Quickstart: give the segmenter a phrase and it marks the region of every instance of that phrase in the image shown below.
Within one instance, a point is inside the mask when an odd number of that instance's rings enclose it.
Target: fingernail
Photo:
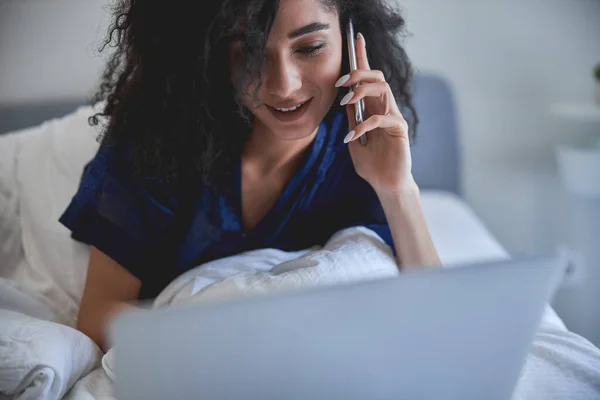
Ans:
[[[361,35],[363,34],[359,32],[358,35],[363,42],[363,43],[366,49],[366,41],[363,35]]]
[[[347,93],[346,96],[344,96],[340,103],[341,106],[345,106],[353,97],[355,92],[351,91]]]
[[[335,87],[340,87],[344,85],[350,78],[350,75],[348,74],[343,76],[335,83]]]
[[[350,142],[353,138],[355,134],[355,131],[353,130],[348,133],[344,139],[344,143],[346,144]]]

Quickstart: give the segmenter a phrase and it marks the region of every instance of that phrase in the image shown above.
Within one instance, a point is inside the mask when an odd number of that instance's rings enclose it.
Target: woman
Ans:
[[[405,53],[395,40],[405,21],[381,0],[216,0],[205,2],[197,11],[189,1],[125,0],[118,6],[107,43],[117,48],[108,64],[97,100],[107,100],[102,115],[109,118],[100,150],[84,171],[79,191],[61,218],[75,239],[92,245],[87,278],[78,319],[78,328],[104,347],[107,321],[137,298],[155,297],[173,278],[198,264],[248,250],[269,247],[297,250],[324,243],[335,231],[358,224],[375,230],[396,252],[400,265],[440,265],[423,216],[418,188],[411,174],[409,127],[396,102],[409,114],[414,129],[416,117],[409,92],[410,65]],[[352,17],[357,31],[358,70],[349,74],[344,22]],[[353,105],[364,98],[367,120],[356,127],[353,120]],[[368,134],[368,144],[362,147],[357,139]],[[358,81],[362,85],[352,93],[347,90]]]

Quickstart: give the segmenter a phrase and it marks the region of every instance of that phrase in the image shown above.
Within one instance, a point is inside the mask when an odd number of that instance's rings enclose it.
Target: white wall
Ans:
[[[453,0],[397,0],[404,8],[408,26],[413,36],[407,39],[407,50],[419,71],[438,73],[448,78],[457,96],[463,148],[466,199],[509,251],[516,253],[551,250],[556,244],[564,241],[573,246],[568,236],[582,237],[581,233],[570,234],[570,220],[575,202],[564,193],[557,175],[554,153],[556,143],[581,142],[567,133],[600,128],[568,123],[550,115],[550,103],[567,100],[592,101],[594,89],[591,70],[600,60],[600,1],[594,0]],[[588,246],[596,260],[583,266],[589,270],[578,286],[560,290],[553,305],[571,328],[600,344],[600,258],[592,243],[600,244],[600,237],[574,241],[574,246]]]
[[[549,105],[555,101],[593,98],[592,67],[600,61],[600,0],[508,0],[496,1],[464,0],[399,0],[404,8],[409,30],[414,35],[407,40],[408,52],[419,71],[440,73],[451,81],[457,96],[463,147],[466,197],[506,247],[513,252],[534,251],[552,246],[563,227],[560,214],[561,191],[556,178],[553,154],[555,141],[565,127],[549,113]]]
[[[15,104],[52,99],[82,99],[92,94],[95,89],[95,83],[103,65],[103,60],[96,50],[106,32],[109,18],[102,5],[109,3],[105,0],[0,0],[0,104]]]

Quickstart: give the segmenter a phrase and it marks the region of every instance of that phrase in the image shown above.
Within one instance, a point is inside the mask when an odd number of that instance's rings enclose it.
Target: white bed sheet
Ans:
[[[444,266],[449,267],[459,264],[504,259],[509,258],[509,254],[494,237],[474,211],[463,199],[456,195],[448,192],[431,190],[424,190],[421,195],[421,200],[428,227],[437,251]]]

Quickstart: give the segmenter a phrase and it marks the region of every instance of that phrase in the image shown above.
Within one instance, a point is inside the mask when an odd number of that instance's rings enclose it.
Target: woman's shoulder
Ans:
[[[170,187],[162,180],[156,177],[136,174],[127,159],[127,149],[123,149],[111,144],[103,143],[95,155],[84,168],[78,188],[67,209],[61,218],[61,222],[71,228],[82,215],[91,213],[115,226],[126,229],[132,237],[141,239],[149,233],[162,230],[177,211],[178,203]]]

